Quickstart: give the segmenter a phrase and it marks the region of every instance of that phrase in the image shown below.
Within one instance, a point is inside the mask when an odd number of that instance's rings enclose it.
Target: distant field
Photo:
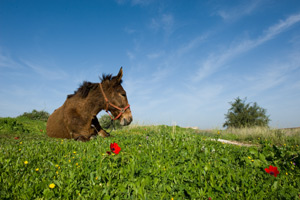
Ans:
[[[224,131],[218,130],[202,131],[177,127],[161,126],[136,126],[118,130],[111,133],[116,137],[100,138],[85,143],[67,140],[48,138],[45,134],[46,122],[24,119],[0,118],[0,199],[173,199],[228,199],[298,199],[300,194],[300,150],[297,133],[288,135],[284,132],[273,130],[265,132],[257,129],[251,130],[250,140],[246,140],[247,131],[237,130],[237,134],[232,130]],[[246,143],[259,144],[259,146],[243,147],[212,141],[219,138],[239,140]],[[115,142],[122,148],[119,154],[106,154],[110,149],[110,144]],[[270,165],[278,167],[279,175],[275,177],[265,171]],[[278,142],[280,137],[285,143]]]

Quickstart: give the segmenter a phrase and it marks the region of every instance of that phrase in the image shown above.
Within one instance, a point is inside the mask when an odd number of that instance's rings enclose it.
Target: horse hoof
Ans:
[[[101,129],[98,133],[99,136],[104,137],[110,137],[110,136],[106,131],[102,130]]]

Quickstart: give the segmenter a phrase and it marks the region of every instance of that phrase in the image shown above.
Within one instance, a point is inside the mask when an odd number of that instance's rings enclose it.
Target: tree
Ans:
[[[252,106],[250,103],[246,103],[246,98],[243,100],[238,97],[237,97],[234,102],[230,102],[231,107],[225,115],[225,120],[226,118],[225,124],[224,122],[223,127],[232,128],[230,127],[238,128],[260,126],[265,127],[263,126],[268,126],[269,120],[270,122],[269,116],[266,115],[266,109],[259,107],[255,101]]]
[[[34,109],[33,111],[29,113],[25,112],[21,115],[17,117],[26,117],[30,119],[35,120],[47,121],[50,115],[48,112],[44,111],[38,111]]]

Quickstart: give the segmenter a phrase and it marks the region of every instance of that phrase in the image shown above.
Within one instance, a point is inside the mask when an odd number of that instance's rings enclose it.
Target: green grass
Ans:
[[[300,128],[288,129],[275,129],[264,127],[253,127],[251,128],[232,128],[224,130],[222,130],[214,129],[216,130],[199,131],[198,130],[199,134],[206,135],[212,137],[218,137],[222,139],[233,140],[246,143],[257,144],[263,144],[267,142],[271,144],[274,144],[278,146],[283,146],[287,145],[292,146],[299,145],[300,143]]]
[[[29,121],[25,119],[16,119],[15,127],[23,127],[30,131],[23,133],[10,131],[6,131],[4,123],[0,126],[0,199],[172,199],[206,199],[210,198],[215,199],[298,199],[300,192],[300,146],[289,144],[281,146],[274,145],[267,141],[261,142],[259,147],[241,147],[212,141],[207,132],[202,133],[194,130],[177,127],[159,126],[138,126],[119,130],[112,133],[115,137],[105,138],[98,138],[85,143],[67,140],[48,138],[45,134],[45,123],[38,121]],[[281,173],[275,178],[263,170],[271,165],[276,166]],[[108,155],[109,147],[115,141],[121,148],[121,152],[116,155]],[[50,188],[49,184],[54,184],[55,188]]]

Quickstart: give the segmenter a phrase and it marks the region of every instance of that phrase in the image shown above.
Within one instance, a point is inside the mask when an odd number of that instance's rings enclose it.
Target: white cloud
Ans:
[[[49,80],[53,80],[66,79],[68,78],[68,74],[64,71],[63,70],[52,67],[53,68],[49,67],[46,68],[36,64],[32,63],[28,61],[22,60],[23,63],[30,68],[36,73]]]
[[[124,30],[127,34],[132,34],[136,33],[136,30],[128,27],[125,27]]]
[[[209,34],[205,34],[201,35],[193,39],[183,46],[177,50],[177,56],[181,56],[187,53],[196,48],[201,44],[208,38]]]
[[[20,66],[20,64],[18,62],[11,58],[11,56],[7,55],[1,51],[1,48],[0,51],[0,68],[9,68],[13,69],[21,67]]]
[[[221,16],[224,20],[228,21],[229,20],[235,20],[242,17],[246,15],[249,15],[255,11],[259,6],[262,2],[263,1],[257,0],[254,0],[250,1],[245,1],[246,3],[243,2],[243,4],[238,5],[235,7],[228,9],[224,9],[217,11],[217,15]]]
[[[237,56],[254,48],[272,39],[279,34],[288,29],[292,26],[300,21],[300,12],[299,14],[291,16],[284,20],[279,21],[278,23],[268,28],[261,36],[256,39],[250,40],[247,39],[239,43],[232,46],[225,51],[219,54],[211,54],[208,59],[199,64],[200,67],[196,73],[197,75],[193,77],[194,81],[199,81],[211,75],[217,71],[220,67],[224,66],[227,62],[231,60]]]
[[[135,59],[135,54],[133,52],[129,51],[126,52],[126,53],[129,59],[131,60]]]
[[[162,14],[157,18],[153,18],[151,19],[150,28],[156,32],[163,30],[166,35],[171,35],[174,30],[174,26],[175,22],[174,18],[172,14]]]
[[[134,6],[138,5],[141,6],[146,6],[152,3],[154,1],[152,0],[115,0],[119,5],[123,5],[124,4],[129,3]]]
[[[152,59],[156,59],[161,57],[166,53],[164,51],[160,51],[160,52],[151,53],[147,55],[148,58],[152,60]]]

